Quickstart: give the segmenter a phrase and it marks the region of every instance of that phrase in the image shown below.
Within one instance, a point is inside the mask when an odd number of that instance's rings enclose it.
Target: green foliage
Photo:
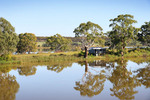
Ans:
[[[0,18],[0,55],[3,54],[7,54],[11,53],[15,51],[18,40],[18,37],[16,33],[15,34],[15,29],[14,28],[10,23],[10,22],[3,18]]]
[[[128,42],[128,46],[130,46],[137,47],[142,46],[141,42],[137,40],[133,39],[130,39]]]
[[[82,50],[79,54],[79,57],[86,55],[85,54],[84,50],[83,52]]]
[[[127,54],[125,54],[125,57],[149,57],[150,55],[150,48],[137,48],[129,50]]]
[[[121,56],[121,52],[124,52],[124,54],[127,54],[128,52],[128,48],[127,50],[126,48],[122,51],[122,49],[118,50],[119,49],[108,49],[106,50],[106,54],[114,55],[117,56]]]
[[[144,43],[142,44],[150,44],[150,20],[149,22],[145,22],[145,25],[142,25],[141,28],[141,33],[138,33],[138,40],[142,42]]]
[[[117,50],[124,49],[126,47],[127,43],[129,40],[130,39],[135,39],[137,35],[137,32],[140,30],[138,29],[131,25],[138,22],[137,21],[132,19],[135,18],[131,15],[127,14],[123,15],[120,15],[116,18],[112,19],[109,20],[113,23],[110,24],[110,27],[112,27],[112,31],[108,33],[109,38],[110,36],[111,42],[111,47],[114,48],[119,49]]]
[[[81,40],[82,46],[80,47],[85,48],[85,56],[83,57],[87,58],[88,54],[88,47],[94,46],[92,45],[95,43],[105,43],[101,40],[104,40],[101,38],[103,35],[102,29],[103,30],[98,24],[93,23],[89,21],[86,23],[82,23],[78,26],[80,27],[75,28],[75,30],[73,32],[75,33],[75,37],[81,37]]]
[[[20,34],[19,35],[19,39],[20,39],[17,46],[17,50],[19,53],[28,52],[30,53],[31,51],[35,51],[36,47],[36,41],[37,39],[35,35],[31,33],[23,33],[25,34],[22,33]]]
[[[10,54],[2,54],[0,58],[0,60],[10,61],[12,58]]]
[[[93,23],[89,21],[86,23],[82,23],[78,26],[80,27],[75,28],[75,30],[73,32],[75,33],[75,37],[81,37],[81,42],[83,47],[87,46],[91,46],[95,43],[104,43],[100,41],[102,41],[102,38],[101,38],[103,35],[102,29],[103,30],[98,24]]]
[[[53,36],[47,38],[47,42],[46,42],[50,47],[51,50],[60,51],[58,50],[63,51],[68,51],[70,48],[70,46],[72,42],[71,40],[63,37],[59,34],[57,34]]]

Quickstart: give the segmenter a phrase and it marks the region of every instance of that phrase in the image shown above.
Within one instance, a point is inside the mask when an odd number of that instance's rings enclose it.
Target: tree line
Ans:
[[[80,47],[85,49],[86,54],[85,56],[86,58],[88,53],[87,51],[89,47],[94,46],[100,45],[102,46],[106,44],[105,40],[106,40],[107,37],[109,41],[107,41],[109,45],[109,47],[113,49],[117,49],[123,56],[125,49],[125,48],[130,41],[138,41],[143,44],[145,45],[149,45],[150,43],[150,21],[146,23],[139,28],[134,27],[134,24],[138,21],[134,20],[134,16],[129,14],[125,14],[123,15],[118,15],[116,18],[110,19],[111,24],[108,26],[112,28],[112,29],[106,33],[103,33],[103,30],[101,26],[92,22],[88,21],[87,23],[82,23],[77,27],[73,30],[76,39],[77,37],[81,44]],[[1,17],[0,20],[0,54],[1,56],[5,56],[10,54],[15,51],[19,52],[17,53],[22,53],[35,51],[36,47],[36,40],[37,40],[36,36],[32,33],[23,33],[19,34],[19,36],[15,33],[15,29],[11,24],[10,22],[5,19]],[[46,43],[50,48],[51,50],[58,51],[68,51],[72,43],[72,40],[68,38],[65,38],[59,34],[56,34],[56,35],[48,37],[46,41]]]

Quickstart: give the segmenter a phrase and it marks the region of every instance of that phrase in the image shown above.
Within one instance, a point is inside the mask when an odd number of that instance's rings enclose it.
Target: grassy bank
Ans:
[[[80,60],[84,60],[86,59],[82,56],[80,57],[78,56],[79,52],[59,52],[57,53],[47,53],[31,54],[26,54],[12,55],[11,59],[12,58],[13,59],[6,61],[2,60],[1,59],[0,64],[12,64],[10,63],[17,64],[27,63],[42,62],[49,62],[56,61],[54,62],[59,61],[75,61]],[[94,57],[94,59],[98,59],[102,58],[101,56],[99,57],[90,56],[85,60],[92,60]]]
[[[51,53],[47,53],[31,54],[24,54],[12,55],[11,60],[5,61],[6,60],[2,60],[1,59],[0,64],[20,64],[25,63],[46,62],[50,62],[54,61],[52,62],[61,61],[69,61],[90,60],[102,59],[109,60],[113,60],[121,58],[121,56],[117,51],[113,50],[114,51],[106,51],[108,52],[104,55],[100,56],[95,57],[97,56],[87,56],[89,57],[85,59],[81,53],[82,52],[63,52]],[[138,56],[138,59],[142,60],[143,59],[150,59],[150,48],[144,49],[140,49],[136,48],[138,49],[127,50],[129,51],[125,52],[124,57],[126,59],[133,59],[134,57],[136,60]]]

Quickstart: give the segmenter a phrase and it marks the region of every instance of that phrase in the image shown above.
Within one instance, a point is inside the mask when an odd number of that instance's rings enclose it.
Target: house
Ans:
[[[106,48],[98,47],[91,47],[89,50],[89,54],[92,55],[90,54],[97,56],[103,54],[107,53],[106,52]]]

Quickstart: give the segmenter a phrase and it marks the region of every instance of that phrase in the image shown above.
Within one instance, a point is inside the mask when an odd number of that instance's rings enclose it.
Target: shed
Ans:
[[[89,50],[89,54],[91,54],[97,56],[103,54],[107,53],[106,52],[106,48],[98,47],[91,47]]]

